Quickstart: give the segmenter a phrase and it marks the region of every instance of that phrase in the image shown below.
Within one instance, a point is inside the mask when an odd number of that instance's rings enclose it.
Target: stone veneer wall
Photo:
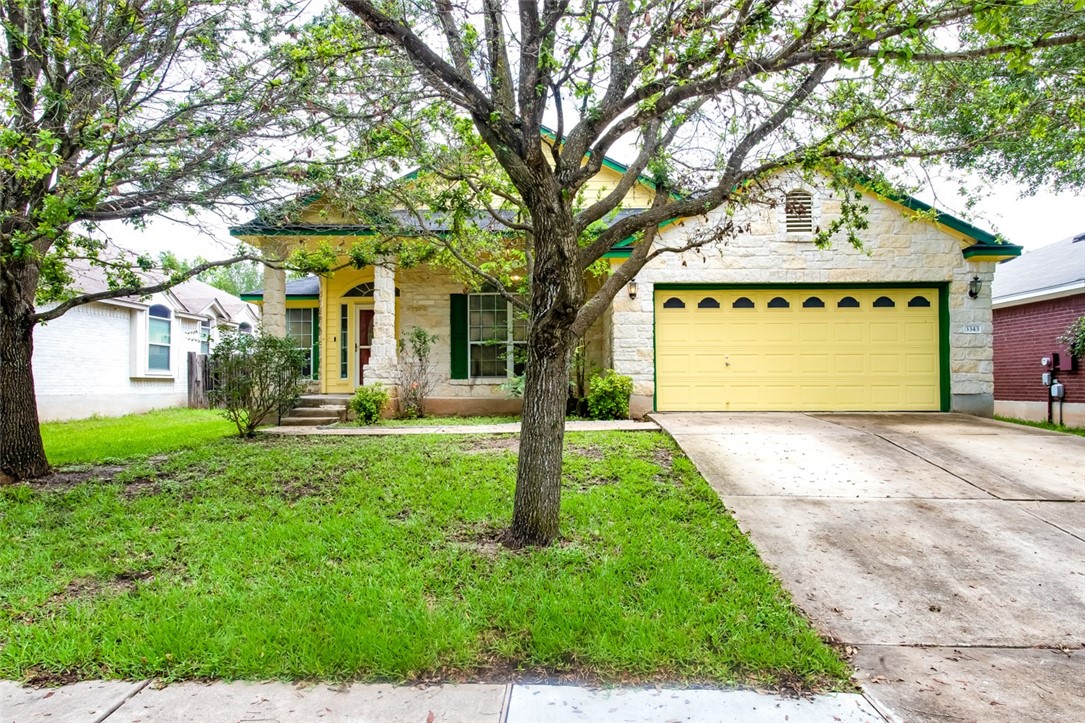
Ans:
[[[962,242],[951,232],[929,222],[909,219],[899,207],[867,196],[869,228],[862,233],[865,248],[859,251],[840,238],[829,251],[816,249],[809,234],[786,234],[782,207],[753,209],[739,224],[750,222],[749,230],[724,244],[711,245],[697,252],[661,255],[638,274],[639,293],[635,301],[620,293],[612,309],[613,361],[615,369],[634,378],[634,396],[630,410],[636,417],[653,409],[654,379],[653,322],[655,285],[662,283],[722,283],[735,284],[949,282],[951,396],[953,410],[990,416],[993,403],[992,319],[990,293],[994,262],[969,263],[961,256]],[[657,243],[677,248],[706,223],[720,223],[727,216],[718,210],[706,218],[686,220],[663,230]],[[814,193],[814,224],[823,225],[840,212],[840,204],[826,188],[810,187],[795,181],[783,184],[782,192],[801,186]],[[978,299],[967,298],[967,286],[974,275],[983,282]],[[965,333],[965,328],[978,325],[979,333]]]

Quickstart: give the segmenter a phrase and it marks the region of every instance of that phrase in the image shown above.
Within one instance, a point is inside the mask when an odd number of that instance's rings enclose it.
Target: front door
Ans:
[[[374,313],[373,309],[358,309],[356,345],[357,359],[357,386],[363,386],[364,382],[364,366],[369,363],[371,352]]]

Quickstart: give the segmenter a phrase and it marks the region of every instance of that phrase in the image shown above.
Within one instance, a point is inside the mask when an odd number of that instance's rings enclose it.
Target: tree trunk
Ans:
[[[533,214],[535,241],[535,263],[532,276],[531,299],[518,468],[512,524],[506,541],[514,547],[549,545],[558,536],[564,428],[568,391],[570,353],[575,339],[571,329],[584,299],[583,275],[579,267],[579,250],[572,220],[567,214]]]
[[[20,480],[36,478],[48,474],[49,468],[40,433],[32,366],[34,295],[37,284],[38,268],[32,264],[15,262],[6,264],[0,270],[0,484],[9,484]]]

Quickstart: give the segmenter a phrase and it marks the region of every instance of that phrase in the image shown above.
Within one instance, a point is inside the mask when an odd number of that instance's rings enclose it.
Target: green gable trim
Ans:
[[[996,245],[982,244],[978,244],[965,248],[962,252],[965,259],[981,261],[990,256],[992,260],[1000,260],[1018,257],[1022,254],[1022,247],[1017,245],[1005,243]]]

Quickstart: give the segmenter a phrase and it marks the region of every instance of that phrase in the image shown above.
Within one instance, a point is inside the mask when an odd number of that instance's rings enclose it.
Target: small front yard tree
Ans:
[[[398,104],[399,84],[386,78],[378,98],[359,93],[396,69],[371,51],[368,33],[348,14],[313,15],[306,4],[289,0],[201,0],[55,1],[0,0],[0,108],[4,126],[0,134],[0,483],[40,476],[49,470],[39,431],[32,367],[34,326],[57,318],[78,305],[113,297],[149,294],[246,256],[147,277],[152,260],[109,251],[93,229],[103,222],[123,220],[138,224],[149,216],[255,204],[280,198],[303,183],[308,187],[331,183],[366,159],[365,147],[354,142]],[[68,265],[76,259],[98,266],[109,281],[109,290],[84,295],[73,289]]]
[[[359,0],[339,0],[414,68],[417,78],[456,110],[436,118],[440,144],[476,136],[500,178],[486,185],[468,173],[443,174],[474,194],[475,209],[520,211],[514,228],[523,233],[529,325],[522,433],[510,545],[547,545],[558,535],[563,432],[571,348],[642,266],[661,254],[694,250],[740,231],[738,224],[720,224],[670,245],[659,242],[658,226],[668,220],[773,201],[771,178],[782,170],[826,173],[844,198],[842,214],[816,234],[822,246],[835,236],[858,244],[863,210],[843,170],[861,171],[873,185],[908,159],[945,159],[963,166],[1005,170],[998,159],[1043,137],[1052,143],[1080,134],[1080,123],[1048,114],[1063,94],[1081,98],[1080,68],[1073,68],[1085,38],[1080,4],[1063,0],[994,0],[912,0],[898,4],[865,0],[803,0],[785,3],[756,0],[523,0],[515,4],[486,0],[409,0],[393,4]],[[589,296],[584,275],[616,242],[633,238],[632,254]],[[609,192],[586,194],[606,155],[623,147],[632,161]],[[629,191],[646,174],[656,191],[652,206],[615,217]],[[477,263],[480,256],[460,252],[454,255],[493,284],[502,280]],[[552,144],[539,142],[545,121],[556,129]],[[1033,180],[1044,181],[1054,171],[1029,165]],[[1012,100],[998,94],[1007,79],[1016,81]],[[968,78],[987,79],[981,93],[968,88]],[[1062,77],[1079,79],[1067,85],[1052,82]]]

